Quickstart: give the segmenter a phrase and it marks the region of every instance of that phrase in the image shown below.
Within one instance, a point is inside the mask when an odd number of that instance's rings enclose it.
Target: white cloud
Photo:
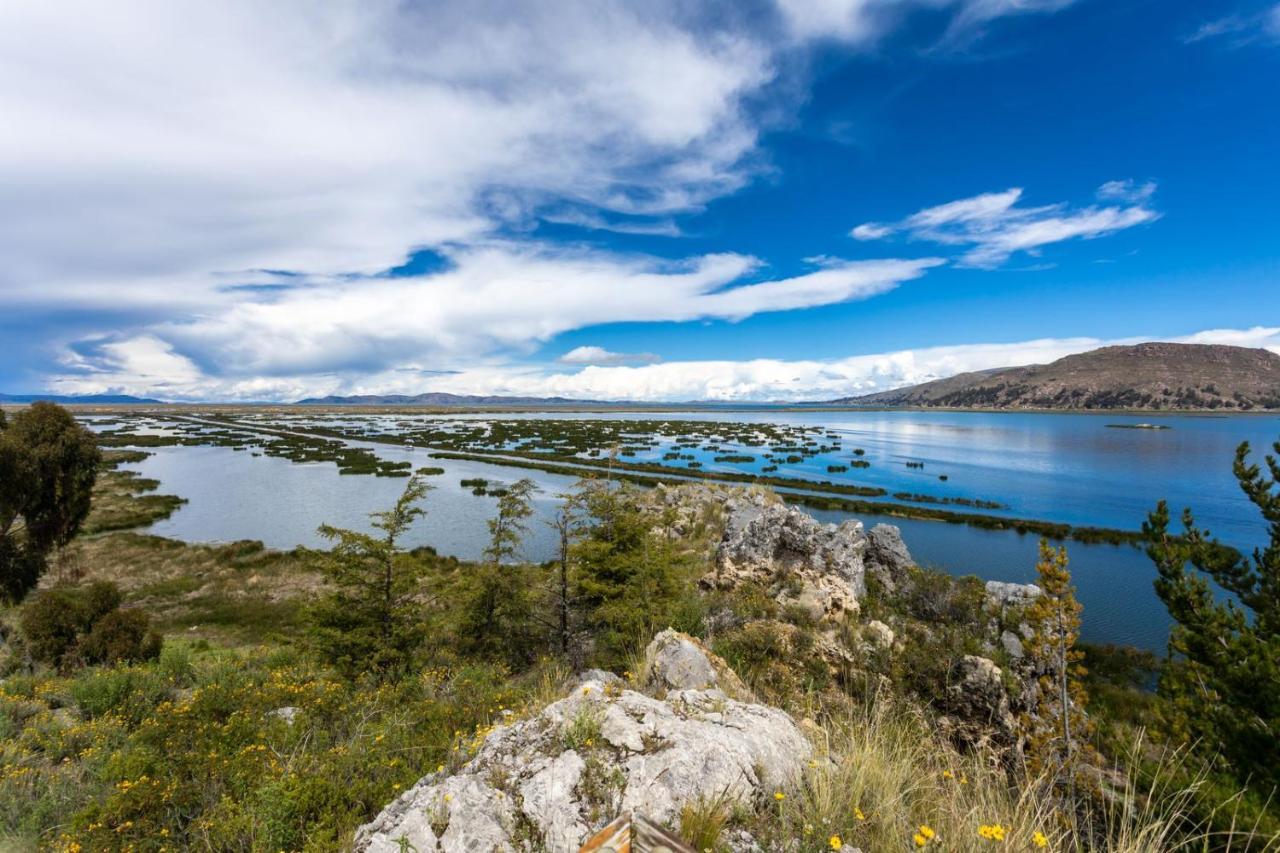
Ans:
[[[867,298],[919,277],[941,261],[934,259],[851,261],[825,259],[821,268],[795,277],[740,283],[761,266],[756,258],[732,254],[709,255],[675,263],[643,257],[623,258],[610,253],[523,244],[495,244],[451,251],[452,268],[429,275],[396,278],[308,280],[301,286],[231,306],[191,321],[156,324],[146,333],[201,363],[214,363],[227,376],[285,376],[317,372],[377,370],[380,366],[410,362],[454,363],[515,349],[527,350],[569,330],[611,322],[682,321],[709,319],[738,320],[758,313],[814,307]]]
[[[1191,44],[1210,39],[1229,38],[1230,46],[1239,47],[1262,40],[1280,42],[1280,2],[1274,5],[1252,14],[1237,13],[1205,22],[1192,33],[1183,39],[1184,43]]]
[[[944,41],[952,43],[970,40],[978,35],[983,25],[998,18],[1021,14],[1053,12],[1071,6],[1074,0],[777,0],[777,5],[792,36],[798,39],[829,39],[856,44],[871,42],[889,30],[906,14],[921,9],[951,8],[953,12]]]
[[[607,365],[633,363],[654,363],[661,360],[659,356],[651,352],[631,353],[614,352],[598,346],[585,345],[574,348],[557,359],[560,363],[582,365]]]
[[[168,385],[168,397],[196,399],[289,400],[335,393],[420,393],[426,390],[470,394],[560,396],[582,399],[653,401],[721,400],[726,401],[792,401],[832,399],[900,387],[969,371],[1053,361],[1064,356],[1105,346],[1152,340],[1264,347],[1280,355],[1280,327],[1256,327],[1249,329],[1216,329],[1176,337],[1142,336],[1111,340],[1087,337],[1040,339],[1011,343],[984,343],[912,349],[825,360],[758,359],[742,361],[717,360],[670,362],[640,366],[589,366],[571,373],[534,365],[482,364],[428,380],[402,371],[388,371],[351,378],[316,375],[235,380],[208,378]],[[127,350],[114,371],[105,369],[94,376],[68,377],[54,386],[61,393],[149,393],[154,386],[139,381],[136,372],[143,362],[131,359],[135,350]]]
[[[543,217],[614,231],[677,235],[676,219],[742,187],[767,165],[758,148],[760,134],[795,109],[797,56],[828,24],[780,32],[799,6],[733,15],[673,1],[573,0],[549,4],[309,0],[122,0],[118,2],[9,0],[0,27],[0,258],[0,311],[100,317],[89,341],[55,341],[93,353],[67,362],[85,381],[134,367],[182,387],[232,387],[272,395],[278,377],[304,377],[309,370],[379,375],[393,364],[482,358],[508,347],[523,352],[567,329],[623,320],[738,319],[757,312],[804,308],[874,295],[921,274],[933,261],[839,262],[797,277],[743,284],[760,262],[736,253],[669,262],[543,246],[528,236]],[[876,6],[877,34],[907,12],[935,6],[950,17],[990,17],[1059,5],[1038,0],[993,5],[982,0],[876,0],[839,6]],[[424,248],[446,256],[453,266],[441,274],[394,279],[381,275]]]
[[[1153,196],[1157,188],[1156,182],[1150,181],[1139,183],[1131,179],[1108,181],[1101,185],[1097,192],[1097,197],[1102,200],[1112,200],[1135,204],[1145,202]]]
[[[1098,189],[1098,198],[1121,202],[1111,206],[1091,206],[1073,209],[1064,203],[1035,207],[1017,207],[1024,190],[1018,188],[966,198],[924,209],[895,224],[866,223],[853,229],[851,235],[860,240],[878,239],[902,232],[912,239],[929,241],[945,245],[970,247],[959,259],[959,265],[988,269],[996,268],[1018,252],[1036,255],[1043,246],[1076,238],[1092,239],[1155,220],[1160,215],[1147,204],[1157,187],[1152,181],[1142,184],[1130,181],[1109,181]]]
[[[851,230],[850,235],[857,240],[868,241],[882,239],[892,234],[894,229],[890,226],[883,225],[879,223],[862,223]]]

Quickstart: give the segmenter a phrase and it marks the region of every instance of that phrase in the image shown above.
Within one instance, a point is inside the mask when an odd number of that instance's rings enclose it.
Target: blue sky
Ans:
[[[17,129],[0,137],[0,342],[0,391],[127,392],[174,399],[283,400],[324,393],[515,393],[618,399],[828,399],[980,368],[1047,360],[1110,342],[1150,339],[1210,341],[1280,349],[1280,98],[1280,5],[1270,2],[1130,2],[1119,0],[765,0],[738,4],[565,3],[536,10],[497,2],[280,4],[84,3],[77,12],[28,1],[10,5],[0,35],[0,109]]]

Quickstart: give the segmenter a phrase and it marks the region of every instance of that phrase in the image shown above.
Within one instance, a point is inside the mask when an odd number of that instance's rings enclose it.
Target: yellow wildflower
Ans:
[[[829,847],[833,850],[840,850],[842,847],[842,841],[838,835],[832,835],[829,839]]]
[[[948,769],[942,771],[942,778],[948,780],[952,779],[955,775]]]
[[[1002,825],[998,824],[993,825],[981,825],[978,830],[979,836],[987,840],[999,842],[1004,842],[1006,830]]]
[[[780,791],[776,791],[773,798],[777,801],[781,801],[784,800],[786,795]]]
[[[918,832],[913,835],[913,840],[917,847],[922,847],[926,845],[929,841],[920,833]]]
[[[861,822],[866,820],[866,816],[859,807],[855,807],[854,812],[855,819]]]
[[[920,825],[918,829],[919,834],[923,836],[928,841],[933,839],[936,834],[932,828],[927,825]]]
[[[1035,831],[1032,836],[1032,843],[1038,848],[1044,848],[1048,846],[1048,839],[1046,835],[1039,831]]]

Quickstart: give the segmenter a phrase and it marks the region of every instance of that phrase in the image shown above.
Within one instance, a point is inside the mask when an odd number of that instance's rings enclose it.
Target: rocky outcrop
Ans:
[[[999,746],[1015,746],[1017,739],[1017,721],[1012,711],[1009,694],[1005,684],[1002,670],[992,660],[974,655],[964,655],[952,668],[944,704],[950,717],[942,722],[950,727],[953,738],[973,744],[989,742]]]
[[[897,526],[882,523],[874,526],[867,535],[867,544],[865,558],[867,570],[880,584],[882,589],[888,594],[896,592],[906,581],[910,570],[915,564]]]
[[[743,701],[755,701],[750,691],[722,659],[710,651],[697,639],[669,628],[657,634],[646,650],[644,668],[641,675],[641,683],[648,694],[662,697],[673,691],[719,689],[731,698]]]
[[[864,553],[867,544],[861,521],[849,520],[840,525],[825,524],[763,492],[744,491],[731,498],[725,506],[724,528],[715,556],[715,569],[702,579],[704,586],[732,590],[746,584],[757,584],[784,605],[800,607],[815,621],[834,620],[858,611],[858,598],[865,593]]]
[[[725,796],[747,805],[796,780],[813,749],[791,718],[781,710],[731,699],[720,686],[726,666],[689,637],[668,631],[656,638],[649,651],[648,678],[665,686],[664,699],[626,688],[617,678],[593,672],[572,687],[567,696],[529,718],[493,730],[475,756],[455,773],[428,775],[356,832],[355,848],[370,851],[511,851],[526,850],[575,851],[590,834],[624,811],[636,811],[661,824],[677,820],[682,806],[701,797]],[[683,688],[679,684],[699,684],[699,689]]]

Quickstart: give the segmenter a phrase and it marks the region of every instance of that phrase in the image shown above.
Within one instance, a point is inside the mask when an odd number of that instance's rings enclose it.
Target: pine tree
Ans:
[[[1143,527],[1148,541],[1147,551],[1159,573],[1154,587],[1175,622],[1169,641],[1169,660],[1161,672],[1158,688],[1169,732],[1174,738],[1193,743],[1217,758],[1221,768],[1235,773],[1240,780],[1250,779],[1264,791],[1280,786],[1280,488],[1280,441],[1273,444],[1274,455],[1265,456],[1268,477],[1258,464],[1250,464],[1248,442],[1238,446],[1232,470],[1243,492],[1262,515],[1268,529],[1268,542],[1247,556],[1224,545],[1196,525],[1190,509],[1183,512],[1181,533],[1171,534],[1168,504],[1162,500]]]
[[[552,565],[552,571],[548,586],[548,597],[552,612],[551,629],[557,651],[566,658],[572,657],[574,646],[573,640],[577,627],[576,611],[578,603],[573,594],[573,580],[571,570],[571,541],[577,522],[578,507],[572,494],[561,494],[561,506],[552,520],[548,523],[556,534],[557,542],[557,555]]]
[[[652,634],[676,621],[681,607],[692,595],[692,567],[689,556],[678,550],[673,542],[658,531],[658,522],[641,504],[639,490],[630,484],[588,479],[579,484],[575,499],[582,510],[577,536],[570,549],[577,570],[575,597],[585,613],[587,626],[597,637],[601,665],[615,665],[643,647]]]
[[[484,553],[485,561],[468,581],[458,633],[461,646],[470,653],[493,659],[503,660],[518,669],[532,662],[536,648],[536,616],[530,567],[517,561],[520,543],[527,530],[527,520],[532,514],[532,495],[538,490],[533,480],[523,479],[508,487],[499,497],[496,515],[489,520],[490,542]]]
[[[1080,762],[1086,755],[1085,743],[1091,730],[1085,711],[1087,696],[1081,681],[1086,672],[1081,663],[1084,654],[1074,648],[1079,635],[1081,606],[1075,597],[1065,546],[1054,548],[1042,538],[1037,571],[1041,592],[1027,608],[1026,619],[1033,632],[1026,645],[1026,653],[1037,669],[1038,698],[1035,707],[1023,718],[1028,769],[1033,775],[1046,774],[1053,783],[1064,785],[1073,793]]]
[[[378,535],[322,525],[318,532],[336,545],[319,560],[319,567],[331,587],[310,609],[311,639],[319,654],[352,677],[366,672],[385,678],[404,672],[412,663],[427,634],[423,580],[429,566],[400,547],[399,540],[416,519],[426,514],[418,505],[431,488],[422,477],[412,477],[392,510],[370,514]]]

